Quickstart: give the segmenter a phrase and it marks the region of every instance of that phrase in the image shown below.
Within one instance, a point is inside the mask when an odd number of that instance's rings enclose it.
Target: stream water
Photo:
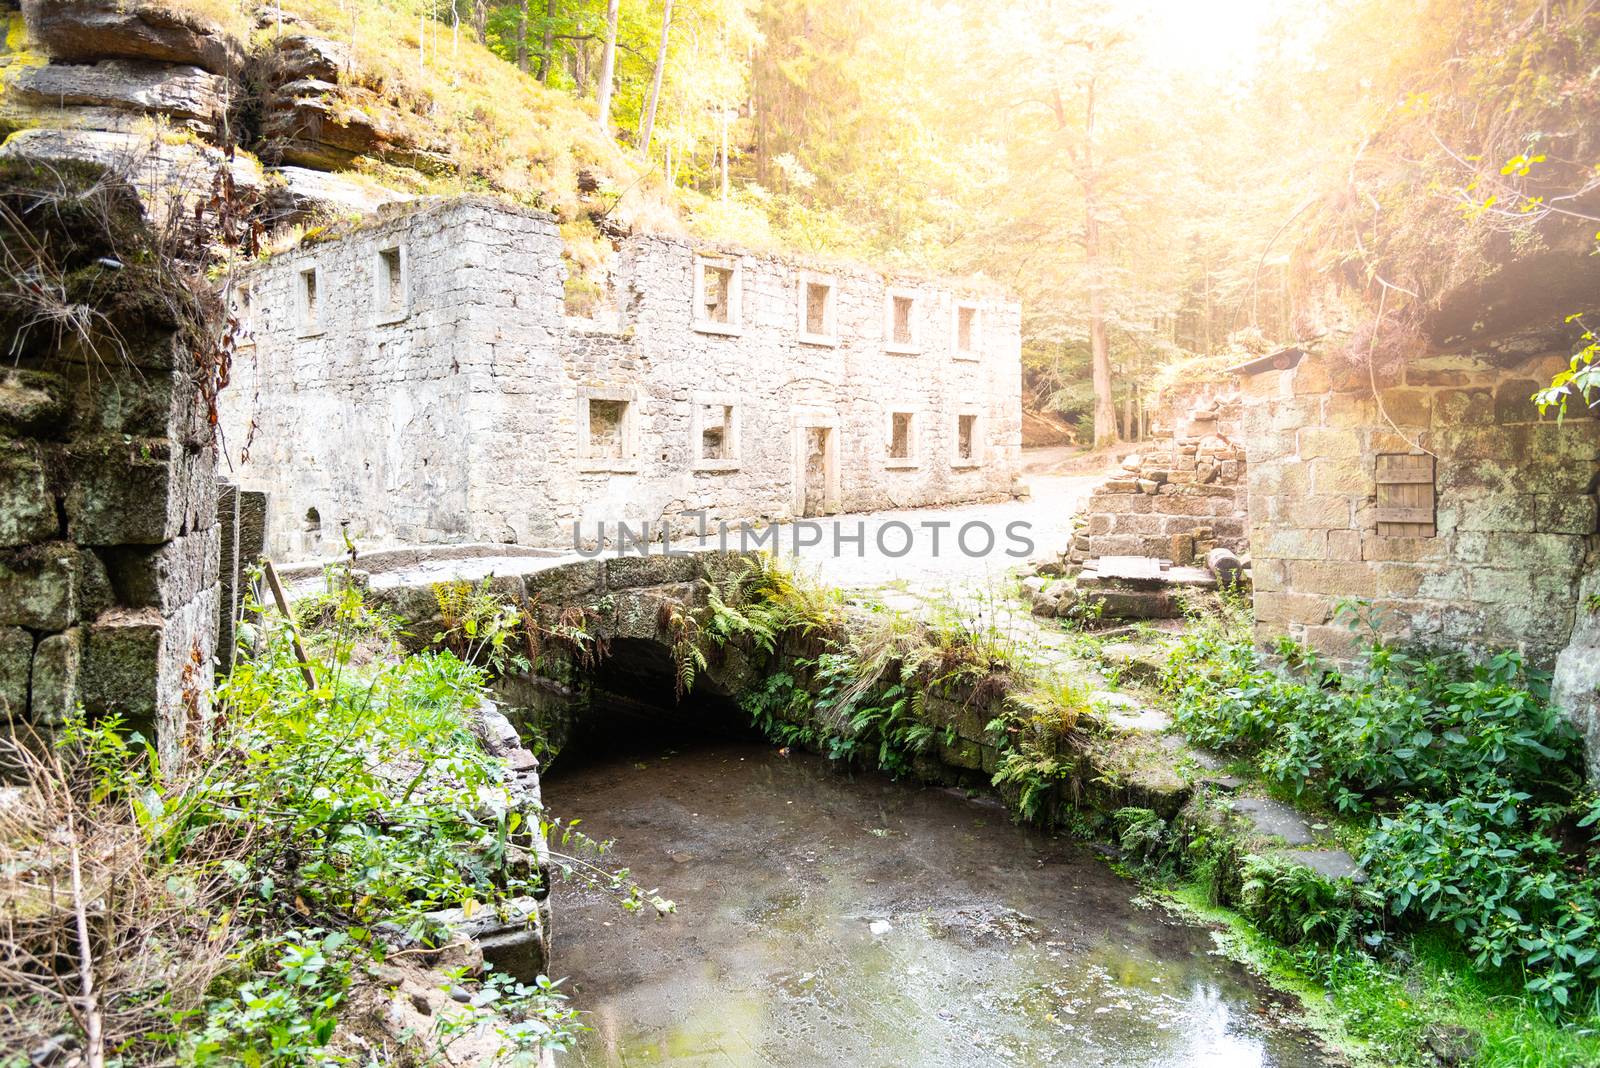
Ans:
[[[1081,848],[1013,825],[997,803],[838,770],[811,756],[750,744],[706,744],[683,750],[616,754],[554,773],[545,784],[546,804],[597,837],[616,838],[609,860],[677,902],[678,912],[661,919],[625,914],[596,893],[569,885],[555,890],[555,966],[592,1029],[565,1062],[585,1065],[972,1066],[1002,1065],[1185,1066],[1304,1066],[1342,1063],[1291,1022],[1293,1006],[1214,951],[1210,934],[1139,898],[1139,888]]]

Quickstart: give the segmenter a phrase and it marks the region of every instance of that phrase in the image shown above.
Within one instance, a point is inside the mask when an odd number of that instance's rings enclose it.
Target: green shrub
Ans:
[[[1264,775],[1295,793],[1314,795],[1367,825],[1364,865],[1393,918],[1416,925],[1443,924],[1460,939],[1479,967],[1520,972],[1535,1003],[1552,1017],[1600,1010],[1600,934],[1594,929],[1598,895],[1594,846],[1577,831],[1600,820],[1593,798],[1581,796],[1581,743],[1575,728],[1548,702],[1548,680],[1511,651],[1475,660],[1458,653],[1425,653],[1374,643],[1356,668],[1337,671],[1290,644],[1280,648],[1282,667],[1273,670],[1245,634],[1224,622],[1199,625],[1174,651],[1165,682],[1180,728],[1202,744],[1251,756]],[[1250,892],[1263,903],[1283,889],[1278,878],[1257,871]]]

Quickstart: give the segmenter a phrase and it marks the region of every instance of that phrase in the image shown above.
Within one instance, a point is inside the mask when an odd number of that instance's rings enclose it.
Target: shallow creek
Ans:
[[[555,890],[555,966],[593,1030],[565,1062],[588,1065],[974,1066],[978,1065],[1207,1066],[1296,1066],[1340,1063],[1288,1020],[1292,1006],[1215,952],[1210,934],[1140,899],[1138,888],[1081,848],[1013,825],[997,803],[833,769],[816,757],[750,744],[709,743],[680,751],[646,750],[555,769],[545,784],[546,805],[593,835],[617,839],[609,860],[677,902],[678,912],[663,919],[630,916],[592,892],[565,885]]]

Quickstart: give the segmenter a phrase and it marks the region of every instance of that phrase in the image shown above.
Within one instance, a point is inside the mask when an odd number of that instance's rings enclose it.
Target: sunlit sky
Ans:
[[[1161,64],[1194,71],[1226,80],[1246,79],[1255,69],[1263,32],[1275,18],[1305,4],[1282,0],[1145,0],[1141,6],[1146,12],[1142,20],[1151,54]]]

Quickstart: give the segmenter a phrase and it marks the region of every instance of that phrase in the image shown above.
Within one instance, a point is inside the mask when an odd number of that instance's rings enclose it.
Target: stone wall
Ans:
[[[1385,631],[1419,640],[1480,649],[1517,646],[1548,665],[1573,632],[1582,564],[1597,528],[1595,486],[1600,474],[1600,423],[1575,413],[1562,425],[1541,417],[1529,398],[1567,360],[1564,355],[1521,357],[1437,356],[1409,361],[1399,382],[1381,387],[1381,410],[1366,368],[1311,351],[1293,367],[1242,375],[1257,631],[1264,640],[1286,633],[1335,656],[1351,652],[1356,636],[1333,616],[1341,598],[1372,601]],[[1432,524],[1379,527],[1377,457],[1385,454],[1434,459]]]
[[[1158,407],[1150,441],[1123,463],[1122,469],[1094,491],[1085,507],[1086,518],[1072,545],[1068,561],[1076,566],[1102,556],[1149,556],[1183,566],[1204,558],[1209,549],[1220,546],[1244,556],[1247,550],[1246,458],[1241,429],[1242,409],[1237,389],[1207,383],[1167,393]]]
[[[1577,618],[1570,641],[1557,658],[1552,685],[1552,701],[1564,709],[1584,733],[1590,782],[1600,782],[1600,567],[1592,562],[1578,586]]]
[[[17,357],[0,370],[0,707],[9,718],[43,726],[59,724],[79,703],[92,715],[118,713],[155,734],[170,757],[192,718],[205,714],[218,615],[216,497],[211,429],[192,375],[195,360],[183,340],[188,292],[156,267],[135,195],[89,166],[10,160],[0,165],[0,197],[27,234],[0,227],[0,239],[12,248],[51,249],[46,259],[32,259],[41,279],[59,281],[62,301],[92,310],[85,333],[40,324],[38,303],[14,288],[0,304],[0,321]]]
[[[465,541],[571,546],[576,523],[590,541],[600,522],[665,523],[682,532],[693,530],[703,509],[709,520],[784,520],[806,511],[807,442],[816,426],[832,436],[832,470],[809,507],[818,513],[1003,498],[1011,493],[1020,456],[1020,308],[990,293],[646,235],[622,242],[614,275],[614,316],[605,322],[565,317],[560,238],[549,219],[469,198],[385,213],[371,226],[282,255],[247,277],[254,345],[239,361],[223,421],[229,442],[250,442],[240,485],[270,492],[275,506],[270,546],[277,555],[337,553],[342,529],[364,545]],[[732,272],[735,312],[723,323],[697,318],[702,256]],[[404,307],[384,305],[381,251],[393,248],[403,257]],[[601,456],[588,418],[596,403],[624,414],[616,445]],[[806,334],[806,285],[832,286],[824,334]],[[908,343],[894,344],[891,300],[911,299]],[[707,418],[729,420],[720,456],[702,453]],[[306,328],[303,288],[308,270],[318,272],[318,323]],[[890,456],[896,412],[908,417],[906,456]],[[956,351],[963,315],[972,351]]]

